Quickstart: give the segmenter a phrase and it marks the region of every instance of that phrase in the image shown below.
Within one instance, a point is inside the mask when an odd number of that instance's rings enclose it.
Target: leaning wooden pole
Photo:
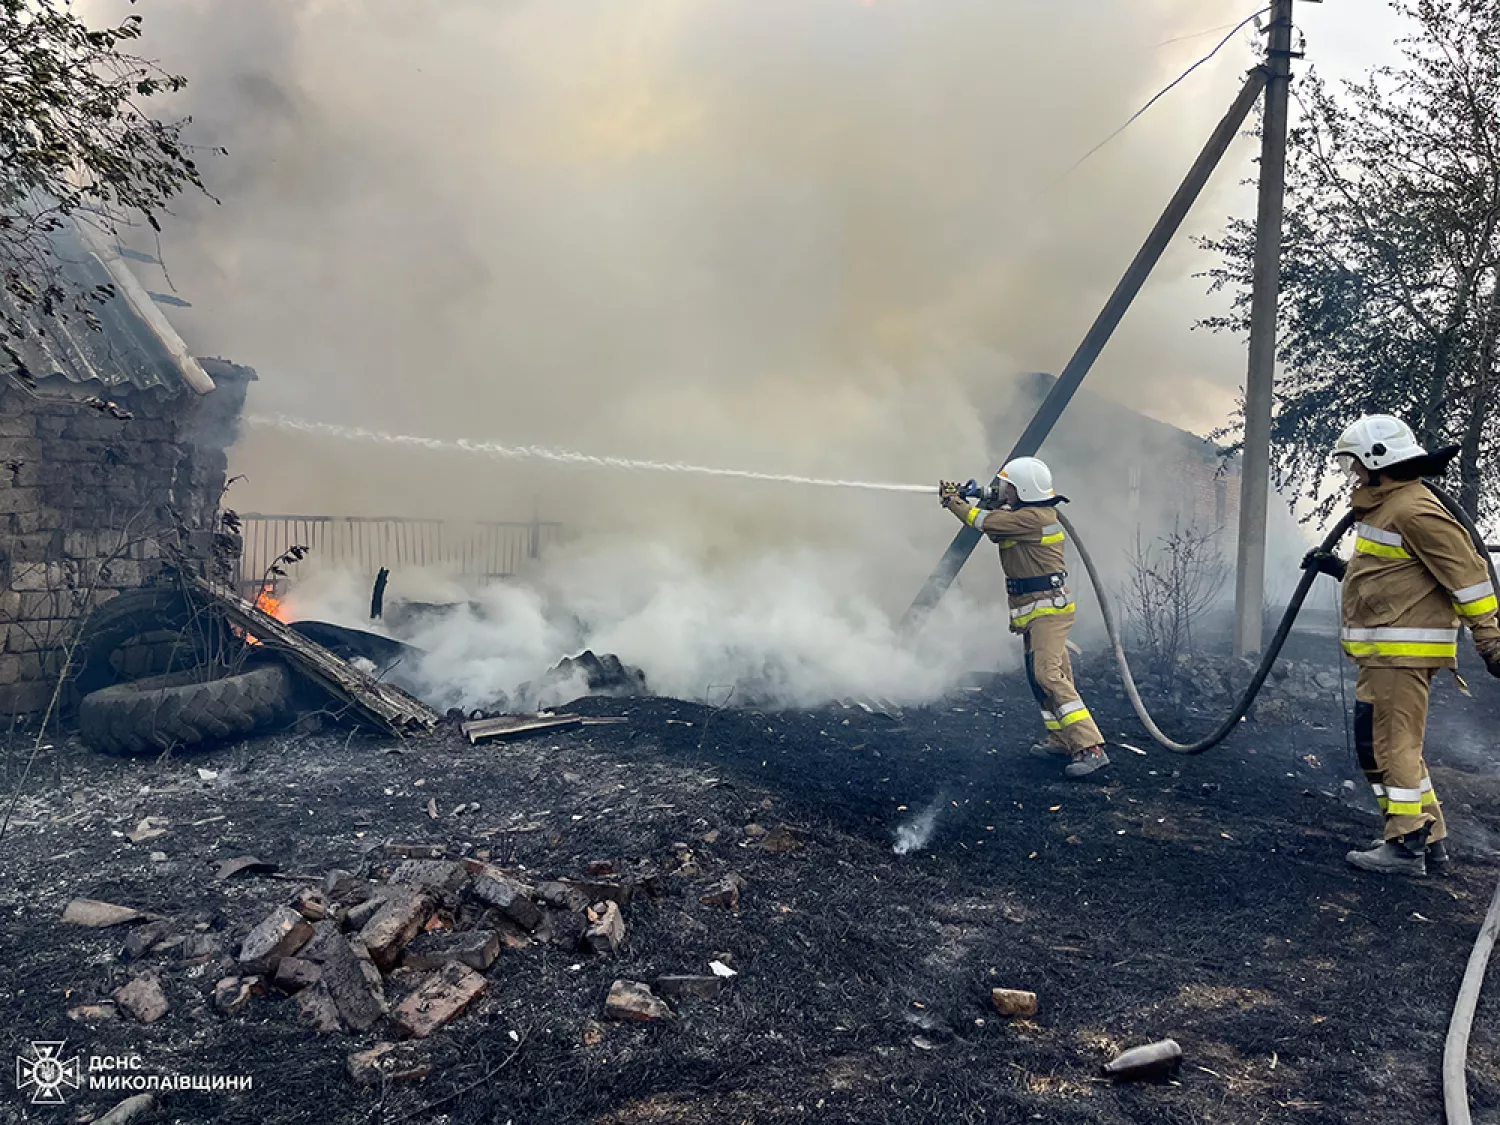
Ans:
[[[1230,146],[1269,81],[1269,71],[1263,66],[1251,70],[1241,91],[1203,149],[1072,358],[1006,459],[1036,454],[1116,330]],[[959,531],[903,618],[902,628],[914,632],[946,592],[982,535],[966,526]]]

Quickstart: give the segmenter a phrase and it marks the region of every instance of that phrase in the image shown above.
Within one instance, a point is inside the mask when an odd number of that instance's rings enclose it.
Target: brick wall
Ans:
[[[53,401],[58,396],[76,397],[85,392],[70,384],[44,380],[41,399],[0,378],[0,715],[23,714],[46,708],[61,670],[66,646],[85,612],[122,591],[137,587],[159,567],[160,539],[172,541],[176,515],[189,528],[211,528],[224,485],[231,426],[221,424],[226,413],[237,418],[250,371],[222,363],[213,370],[219,390],[205,396],[125,389],[110,391],[110,397],[134,416],[123,421],[78,404]]]

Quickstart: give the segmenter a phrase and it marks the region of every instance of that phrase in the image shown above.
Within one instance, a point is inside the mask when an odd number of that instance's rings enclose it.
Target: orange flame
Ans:
[[[255,602],[257,608],[280,621],[285,621],[282,609],[283,602],[272,594],[271,587],[267,586],[262,589]]]
[[[256,608],[279,621],[285,622],[286,618],[282,600],[274,596],[271,585],[262,588],[254,604]],[[248,644],[255,645],[263,644],[260,639],[246,632],[245,639]]]

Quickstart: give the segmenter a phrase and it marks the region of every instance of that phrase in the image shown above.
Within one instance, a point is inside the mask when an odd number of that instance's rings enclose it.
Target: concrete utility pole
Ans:
[[[1036,454],[1102,352],[1243,125],[1267,84],[1268,70],[1258,66],[1248,74],[1242,90],[1210,138],[1071,359],[1006,459]],[[903,631],[915,631],[951,585],[982,535],[968,526],[961,528],[901,621]]]
[[[1293,0],[1273,0],[1266,68],[1270,75],[1265,95],[1256,249],[1253,271],[1251,326],[1244,413],[1245,417],[1236,573],[1236,609],[1233,652],[1241,657],[1262,650],[1266,535],[1270,474],[1270,450],[1284,202],[1289,92],[1293,34]]]

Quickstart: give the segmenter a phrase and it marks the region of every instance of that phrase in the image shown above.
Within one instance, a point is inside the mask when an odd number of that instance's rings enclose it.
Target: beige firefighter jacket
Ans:
[[[963,500],[955,499],[948,503],[949,510],[970,526],[982,532],[998,546],[1001,565],[1007,579],[1029,579],[1065,573],[1064,533],[1052,506],[1025,506],[1014,509],[984,510]],[[1011,630],[1018,633],[1024,632],[1031,623],[1043,616],[1073,615],[1077,608],[1065,584],[1054,589],[1009,596]]]
[[[1460,622],[1468,626],[1481,653],[1500,648],[1500,627],[1497,623],[1497,600],[1485,560],[1477,552],[1466,530],[1421,481],[1397,481],[1356,488],[1351,502],[1358,519],[1355,547],[1344,581],[1342,642],[1346,653],[1360,665],[1378,667],[1455,668]]]

